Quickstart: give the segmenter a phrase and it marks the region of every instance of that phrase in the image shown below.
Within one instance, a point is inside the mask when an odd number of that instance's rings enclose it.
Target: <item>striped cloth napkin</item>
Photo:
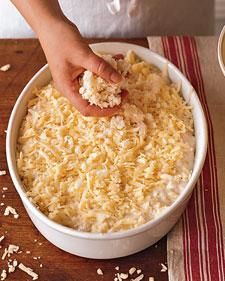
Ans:
[[[209,139],[207,156],[203,170],[195,188],[191,199],[183,215],[177,224],[167,236],[167,252],[169,279],[171,281],[225,281],[225,263],[224,256],[225,234],[225,79],[220,70],[217,59],[217,37],[149,37],[148,40],[150,49],[166,57],[171,61],[182,71],[192,84],[197,92],[205,112],[208,125],[208,135]]]

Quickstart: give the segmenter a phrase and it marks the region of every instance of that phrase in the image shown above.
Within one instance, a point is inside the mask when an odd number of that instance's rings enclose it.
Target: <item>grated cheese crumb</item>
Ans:
[[[4,235],[0,237],[0,243],[4,240],[5,236]]]
[[[11,243],[8,247],[7,251],[8,253],[7,254],[9,258],[10,256],[11,255],[14,253],[17,253],[19,249],[19,246],[12,244]]]
[[[4,72],[8,71],[11,67],[11,65],[9,64],[5,64],[7,65],[4,65],[0,67],[0,71]]]
[[[15,271],[18,264],[17,260],[14,259],[14,260],[10,262],[9,260],[8,265],[8,273],[11,273]]]
[[[9,216],[11,213],[15,219],[18,219],[19,218],[19,214],[17,212],[13,207],[9,206],[7,206],[4,212],[4,216]]]
[[[6,171],[4,170],[0,170],[0,176],[2,176],[6,175]]]
[[[128,278],[128,274],[124,273],[120,273],[120,278],[124,280]]]
[[[134,279],[132,280],[135,281],[140,281],[144,278],[144,274],[142,274],[140,275]]]
[[[165,266],[162,262],[161,264],[162,268],[161,267],[161,272],[166,272],[167,270],[166,264]]]
[[[154,281],[154,277],[149,277],[149,281]]]
[[[25,266],[24,264],[20,263],[18,266],[18,268],[26,273],[32,277],[32,280],[37,280],[38,278],[38,274],[33,271],[34,270],[30,268]]]
[[[103,275],[103,272],[100,267],[99,269],[98,267],[97,272],[98,275]]]
[[[137,274],[139,274],[143,271],[139,269],[138,269],[137,272]]]
[[[9,248],[5,248],[4,251],[3,255],[2,256],[2,260],[4,260],[6,256],[10,257],[13,253],[17,253],[19,249],[19,246],[11,244],[7,247]]]
[[[3,191],[7,191],[9,189],[7,187],[3,187],[2,189]]]
[[[129,269],[129,274],[131,275],[137,270],[135,269],[137,268],[133,267]]]
[[[2,260],[5,260],[6,255],[7,257],[8,251],[5,247],[4,252],[2,256]]]
[[[3,269],[1,273],[1,281],[5,280],[7,278],[7,274],[5,269]]]
[[[116,270],[118,271],[119,270],[119,266],[116,266],[115,269]]]
[[[116,274],[118,281],[123,281],[122,278],[121,278],[119,273]]]

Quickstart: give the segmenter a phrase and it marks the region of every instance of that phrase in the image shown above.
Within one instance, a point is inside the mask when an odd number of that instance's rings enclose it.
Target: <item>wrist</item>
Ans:
[[[49,32],[54,29],[61,25],[65,24],[66,20],[64,15],[53,16],[55,15],[49,15],[45,17],[43,17],[41,18],[36,21],[34,26],[33,27],[33,28],[39,38],[43,33]]]

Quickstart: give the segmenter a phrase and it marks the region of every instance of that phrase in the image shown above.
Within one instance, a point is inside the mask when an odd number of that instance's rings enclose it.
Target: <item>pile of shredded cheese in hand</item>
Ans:
[[[107,62],[116,70],[121,74],[122,78],[121,82],[117,83],[110,83],[106,81],[92,72],[88,70],[85,71],[79,81],[81,86],[79,92],[84,99],[88,100],[91,105],[95,105],[101,108],[113,107],[121,103],[121,92],[125,89],[126,85],[126,81],[125,77],[127,74],[130,66],[127,61],[121,58],[117,59],[111,55],[107,54],[100,56]]]
[[[17,165],[20,176],[30,199],[51,219],[59,223],[81,231],[94,232],[113,232],[127,230],[143,224],[156,217],[174,202],[187,183],[191,174],[194,160],[195,141],[193,129],[193,119],[191,109],[186,103],[180,93],[179,87],[170,82],[168,78],[154,66],[143,61],[130,51],[124,58],[125,64],[129,66],[126,80],[126,84],[129,95],[118,114],[112,117],[99,118],[83,116],[50,84],[40,90],[35,91],[35,97],[29,101],[27,114],[22,122],[19,134],[17,150]]]

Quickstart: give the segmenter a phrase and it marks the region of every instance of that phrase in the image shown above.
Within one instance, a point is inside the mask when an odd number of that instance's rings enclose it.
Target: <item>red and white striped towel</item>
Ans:
[[[165,37],[161,38],[157,37],[149,37],[148,40],[150,49],[163,55],[175,64],[186,76],[192,84],[197,92],[202,104],[206,117],[208,125],[208,136],[209,138],[208,151],[204,167],[202,172],[187,208],[179,222],[167,236],[167,252],[169,279],[171,281],[225,281],[225,262],[224,258],[225,232],[225,79],[222,75],[217,60],[217,38],[213,37]]]

